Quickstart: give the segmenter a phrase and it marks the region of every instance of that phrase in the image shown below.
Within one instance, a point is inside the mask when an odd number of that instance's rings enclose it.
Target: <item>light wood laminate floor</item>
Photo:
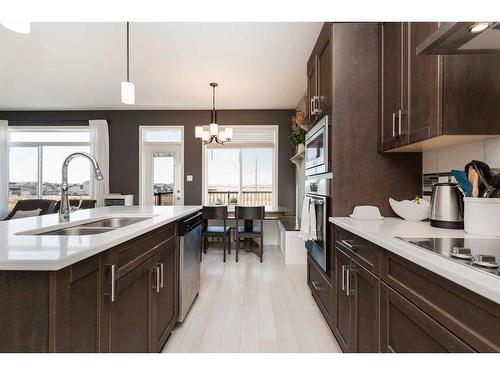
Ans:
[[[240,251],[239,263],[235,263],[234,252],[229,255],[225,264],[222,261],[222,249],[210,248],[204,257],[201,267],[201,286],[200,293],[183,323],[177,325],[162,352],[342,352],[314,300],[306,283],[306,265],[285,265],[283,257],[278,246],[264,246],[264,262],[260,263],[256,254]]]

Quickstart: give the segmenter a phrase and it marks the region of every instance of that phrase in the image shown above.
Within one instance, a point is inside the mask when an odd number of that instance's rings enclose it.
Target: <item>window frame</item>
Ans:
[[[8,139],[7,146],[9,155],[10,153],[10,147],[29,147],[33,148],[36,147],[38,152],[37,157],[37,184],[36,199],[43,199],[43,147],[50,146],[86,146],[91,147],[91,139],[87,142],[48,142],[32,141],[12,142],[10,135],[15,132],[65,132],[81,132],[84,130],[90,133],[90,126],[8,126]],[[9,185],[10,181],[10,169],[8,172],[9,177],[6,182],[7,186],[7,199],[9,199],[10,193]],[[93,179],[93,176],[91,172],[89,179],[92,183]],[[92,191],[89,191],[89,195],[92,196]]]
[[[208,157],[207,157],[209,150],[214,148],[223,149],[225,148],[240,149],[239,156],[239,184],[238,201],[241,202],[242,192],[242,149],[260,149],[267,148],[273,150],[272,171],[272,207],[278,207],[278,190],[279,142],[279,125],[219,125],[223,128],[228,127],[232,127],[234,131],[239,128],[254,128],[261,129],[263,128],[272,129],[275,135],[274,143],[257,143],[253,142],[246,144],[241,142],[237,143],[233,143],[229,142],[223,145],[211,143],[205,146],[201,141],[202,153],[202,205],[208,205]]]

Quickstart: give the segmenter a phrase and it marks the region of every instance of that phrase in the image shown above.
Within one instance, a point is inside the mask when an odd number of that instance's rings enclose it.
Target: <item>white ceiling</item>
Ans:
[[[217,107],[221,109],[275,109],[294,108],[306,88],[306,64],[322,23],[130,23],[130,80],[136,85],[136,106],[122,105],[120,98],[120,83],[126,79],[126,23],[32,23],[30,34],[17,34],[0,26],[0,109],[183,109],[206,109],[211,107],[211,89],[207,83],[218,81]]]

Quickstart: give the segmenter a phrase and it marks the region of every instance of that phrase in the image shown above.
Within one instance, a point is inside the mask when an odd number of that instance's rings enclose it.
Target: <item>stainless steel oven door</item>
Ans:
[[[328,172],[328,116],[325,116],[323,119],[319,120],[317,124],[306,134],[305,156],[305,163],[306,175],[311,175]]]
[[[307,194],[310,200],[310,204],[314,205],[315,216],[316,220],[316,240],[307,240],[305,245],[308,252],[325,272],[328,272],[327,252],[327,221],[329,201],[329,197],[320,196],[311,194]]]

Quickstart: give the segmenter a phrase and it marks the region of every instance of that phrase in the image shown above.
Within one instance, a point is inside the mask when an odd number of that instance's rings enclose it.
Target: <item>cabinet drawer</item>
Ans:
[[[381,341],[382,351],[386,352],[407,353],[470,352],[475,351],[452,333],[438,323],[428,315],[389,287],[382,283],[381,294]]]
[[[428,314],[442,325],[452,332],[477,351],[484,352],[500,352],[500,305],[478,295],[450,281],[392,253],[384,251],[381,266],[381,277],[384,282]]]
[[[307,265],[307,278],[308,284],[317,303],[320,309],[330,325],[331,322],[330,317],[331,313],[333,293],[333,289],[331,285],[321,272],[312,259],[308,256]]]
[[[353,259],[362,266],[375,275],[379,276],[379,270],[380,258],[382,249],[376,245],[347,231],[335,226],[335,243]]]
[[[171,223],[143,235],[138,238],[130,240],[123,244],[115,247],[111,251],[111,263],[116,264],[118,273],[117,276],[119,278],[126,274],[142,263],[156,253],[162,248],[173,242],[175,244],[177,232],[177,223]]]

